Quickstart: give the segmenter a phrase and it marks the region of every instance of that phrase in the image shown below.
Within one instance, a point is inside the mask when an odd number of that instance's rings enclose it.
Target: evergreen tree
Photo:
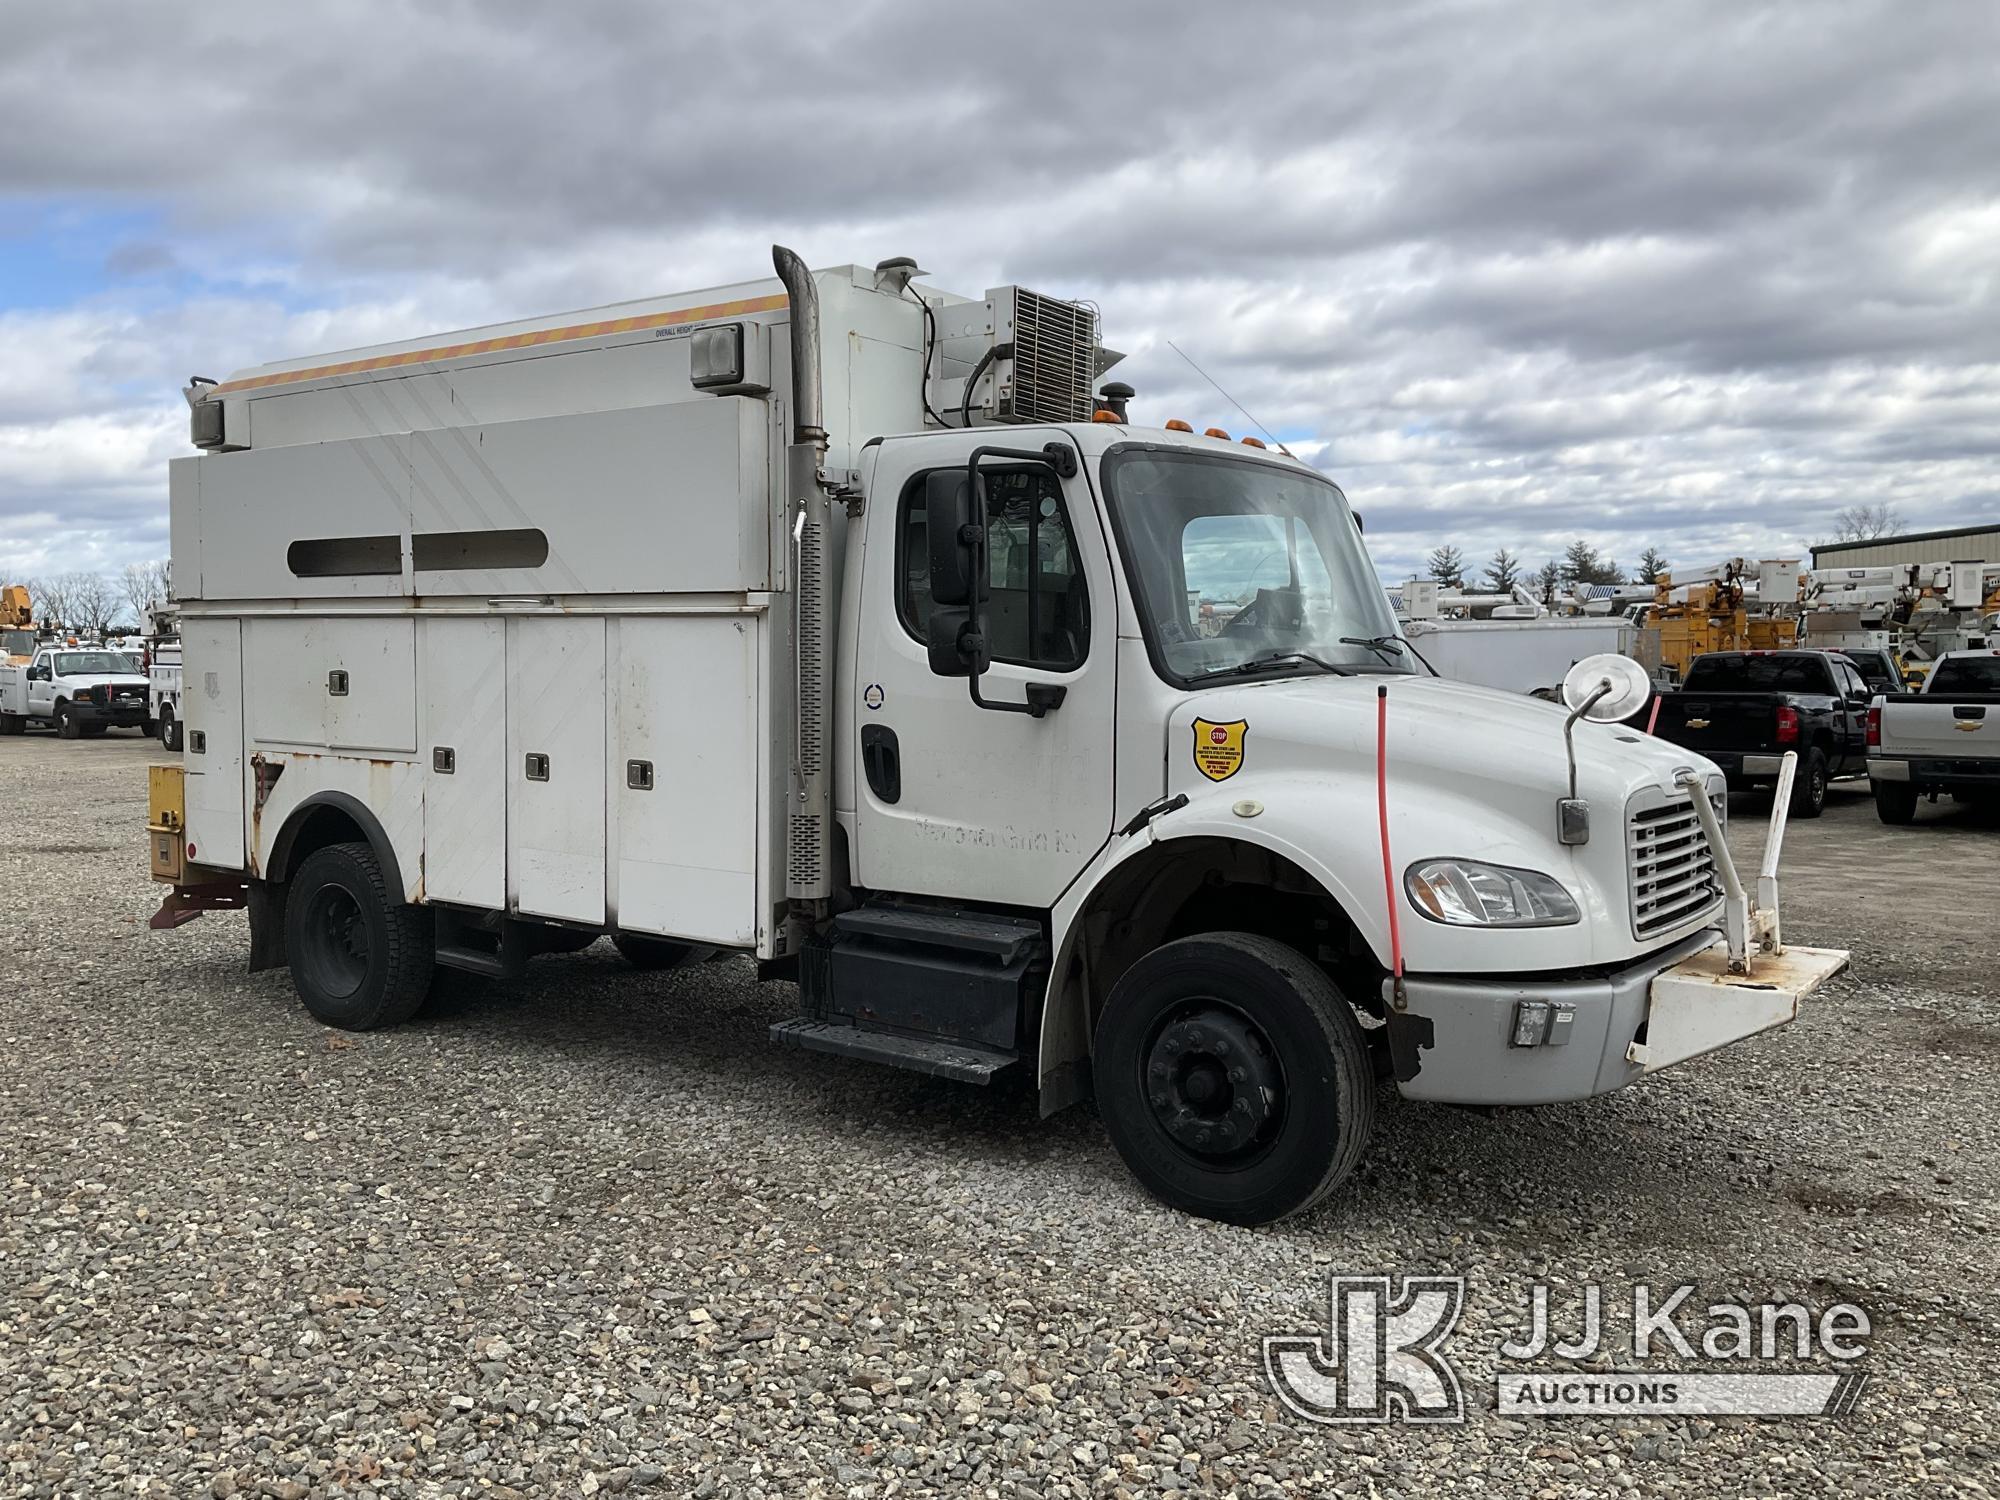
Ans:
[[[1635,570],[1633,582],[1643,584],[1654,584],[1658,582],[1660,575],[1668,573],[1670,569],[1669,561],[1655,548],[1650,546],[1644,550]]]
[[[1427,566],[1430,576],[1443,588],[1462,588],[1464,581],[1464,561],[1461,549],[1451,544],[1443,544],[1430,553]]]
[[[1498,594],[1510,593],[1521,581],[1520,560],[1503,545],[1497,550],[1484,572],[1487,591]]]

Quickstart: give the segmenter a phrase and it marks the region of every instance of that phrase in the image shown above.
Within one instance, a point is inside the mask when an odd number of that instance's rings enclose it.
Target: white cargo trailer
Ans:
[[[970,299],[917,288],[912,262],[812,271],[779,250],[779,279],[258,368],[189,388],[196,456],[171,465],[173,573],[183,618],[185,762],[154,777],[154,874],[174,887],[155,924],[247,904],[253,967],[288,963],[306,1007],[332,1025],[371,1028],[412,1014],[439,966],[499,975],[607,932],[639,964],[734,951],[799,984],[803,1014],[773,1029],[780,1042],[980,1082],[1009,1067],[1031,1073],[1049,1110],[1094,1094],[1118,1149],[1149,1188],[1192,1211],[1253,1223],[1305,1208],[1346,1175],[1369,1132],[1379,1071],[1410,1097],[1496,1104],[1578,1099],[1783,1022],[1842,956],[1781,947],[1772,887],[1752,910],[1712,819],[1721,776],[1693,755],[1598,723],[1612,675],[1587,714],[1416,676],[1340,490],[1302,463],[1222,436],[1130,422],[1091,308],[1010,287]],[[1245,604],[1213,632],[1197,601],[1224,586]]]

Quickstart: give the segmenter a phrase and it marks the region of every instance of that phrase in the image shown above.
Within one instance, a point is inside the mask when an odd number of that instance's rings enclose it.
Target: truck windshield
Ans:
[[[1831,672],[1825,659],[1811,654],[1738,656],[1718,655],[1699,657],[1690,666],[1682,692],[1778,692],[1831,693]]]
[[[55,673],[59,676],[130,673],[133,669],[131,663],[123,654],[106,651],[58,653],[55,658]]]
[[[1168,679],[1183,685],[1204,679],[1313,670],[1407,673],[1415,660],[1401,643],[1387,598],[1360,543],[1352,513],[1338,487],[1317,476],[1265,462],[1170,449],[1131,447],[1110,451],[1102,465],[1103,481],[1155,666]]]

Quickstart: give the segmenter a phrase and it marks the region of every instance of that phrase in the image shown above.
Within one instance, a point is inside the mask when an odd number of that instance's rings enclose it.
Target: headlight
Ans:
[[[1420,914],[1449,926],[1522,927],[1565,925],[1580,921],[1579,907],[1562,885],[1551,877],[1538,872],[1456,859],[1437,859],[1412,866],[1405,875],[1406,891]]]

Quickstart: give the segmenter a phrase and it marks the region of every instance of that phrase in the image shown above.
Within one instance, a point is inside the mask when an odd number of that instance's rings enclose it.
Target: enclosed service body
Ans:
[[[1554,706],[1416,675],[1341,491],[1306,466],[1256,445],[1129,422],[1090,308],[1007,287],[970,299],[917,288],[909,262],[811,272],[781,250],[778,280],[261,368],[189,388],[197,456],[172,465],[173,542],[184,651],[185,776],[156,784],[155,871],[175,887],[158,922],[247,903],[254,965],[288,962],[308,1008],[336,1025],[386,1025],[420,1004],[434,964],[500,974],[608,931],[643,965],[736,950],[799,982],[804,1014],[774,1029],[784,1042],[981,1082],[1005,1067],[1032,1069],[1050,1109],[1094,1093],[1122,1155],[1155,1192],[1204,1214],[1258,1222],[1312,1203],[1345,1175],[1368,1132],[1377,1066],[1409,1096],[1489,1103],[1578,1099],[1783,1022],[1841,957],[1781,947],[1772,884],[1753,911],[1715,823],[1720,773],[1688,752]],[[1239,603],[1219,631],[1194,602],[1223,591]]]

